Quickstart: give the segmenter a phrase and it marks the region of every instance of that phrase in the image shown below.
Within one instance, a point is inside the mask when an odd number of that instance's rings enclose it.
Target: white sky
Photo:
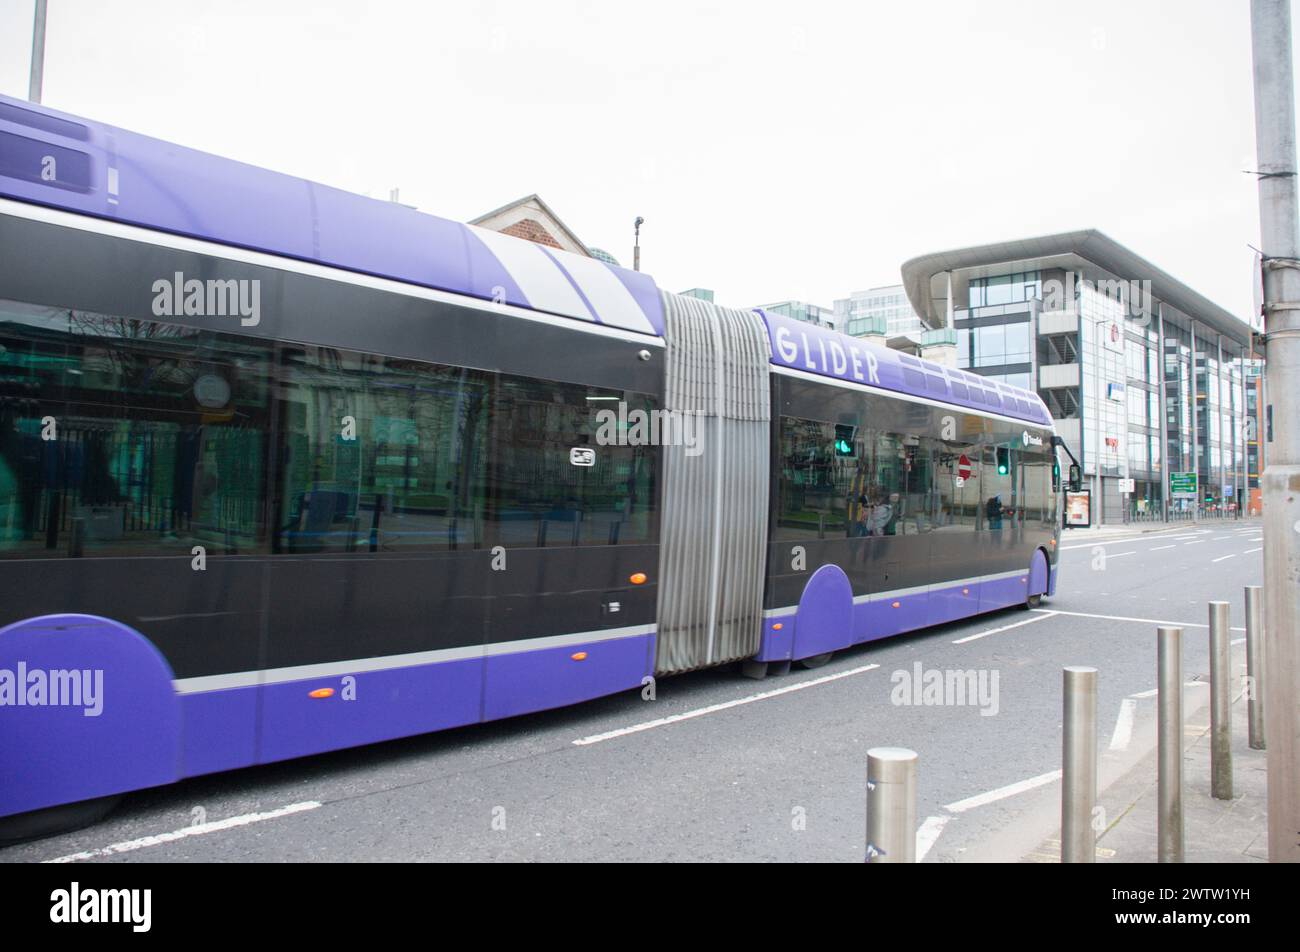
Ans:
[[[608,249],[630,268],[633,217],[643,215],[643,267],[667,290],[714,287],[719,303],[748,305],[794,297],[826,305],[856,289],[898,282],[900,262],[918,253],[1096,226],[1243,317],[1252,309],[1251,245],[1259,242],[1254,148],[1248,0],[910,0],[845,2],[500,0],[496,1],[50,0],[44,103],[54,108],[376,197],[399,185],[403,202],[461,221],[537,191],[586,243]],[[31,0],[0,0],[0,92],[25,98],[33,5]]]

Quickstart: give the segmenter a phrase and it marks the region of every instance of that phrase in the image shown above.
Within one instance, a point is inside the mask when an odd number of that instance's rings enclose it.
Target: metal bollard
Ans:
[[[1061,810],[1062,816],[1062,863],[1095,863],[1095,833],[1091,822],[1097,794],[1097,669],[1092,667],[1066,666],[1063,671],[1064,700],[1063,705],[1063,766]]]
[[[1211,704],[1211,793],[1214,798],[1232,800],[1231,726],[1231,676],[1229,646],[1229,604],[1224,601],[1211,601],[1209,605]]]
[[[1248,716],[1249,748],[1259,750],[1266,750],[1264,722],[1264,681],[1263,594],[1261,586],[1246,586],[1245,591],[1247,672],[1248,682]]]
[[[1183,794],[1183,750],[1184,740],[1183,707],[1182,643],[1183,628],[1179,627],[1158,627],[1157,631],[1158,659],[1158,861],[1162,863],[1180,863],[1184,861]]]
[[[916,859],[916,773],[918,754],[905,748],[880,747],[867,750],[867,793],[866,798],[867,828],[866,863],[914,863]]]

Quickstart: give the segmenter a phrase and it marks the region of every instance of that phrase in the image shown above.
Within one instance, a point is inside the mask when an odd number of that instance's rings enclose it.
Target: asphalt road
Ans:
[[[823,667],[756,682],[724,669],[661,680],[652,702],[633,692],[557,711],[193,780],[131,795],[104,821],[88,829],[0,850],[0,862],[44,861],[88,853],[81,861],[399,861],[422,860],[860,861],[863,854],[866,749],[875,746],[906,746],[920,752],[918,812],[926,861],[1016,860],[1058,827],[1062,666],[1085,663],[1099,667],[1099,728],[1103,784],[1151,748],[1156,678],[1155,621],[1187,623],[1184,657],[1188,681],[1208,674],[1207,600],[1230,600],[1233,626],[1244,626],[1242,586],[1262,581],[1261,523],[1253,519],[1091,541],[1064,534],[1059,592],[1036,612],[1013,609],[844,651]],[[976,671],[991,693],[965,704],[896,704],[918,661],[924,671]]]

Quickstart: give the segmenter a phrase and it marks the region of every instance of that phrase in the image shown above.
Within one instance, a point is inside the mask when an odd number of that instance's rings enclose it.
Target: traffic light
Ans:
[[[835,429],[834,450],[836,456],[845,457],[850,457],[854,455],[853,441],[855,429],[852,425],[837,424]]]
[[[999,476],[1005,476],[1009,474],[1010,468],[1010,452],[1009,448],[1003,447],[998,447],[996,451],[997,472]]]

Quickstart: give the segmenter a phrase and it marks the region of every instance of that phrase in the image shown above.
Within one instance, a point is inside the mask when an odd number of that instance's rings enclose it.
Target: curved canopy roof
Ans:
[[[936,301],[942,302],[944,292],[936,293],[933,280],[948,271],[1016,263],[1020,271],[1055,266],[1084,272],[1100,270],[1122,280],[1150,280],[1153,296],[1226,337],[1244,345],[1249,345],[1251,329],[1247,323],[1100,231],[1087,229],[1033,238],[1021,239],[923,255],[908,260],[902,266],[903,285],[913,308],[930,327],[942,325],[942,311],[937,310]]]

